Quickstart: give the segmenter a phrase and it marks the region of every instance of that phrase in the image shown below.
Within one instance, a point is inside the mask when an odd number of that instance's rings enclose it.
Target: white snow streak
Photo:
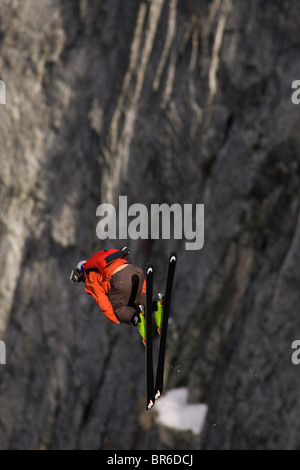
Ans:
[[[198,435],[200,434],[203,428],[208,408],[206,404],[191,404],[187,403],[188,391],[186,387],[183,387],[170,390],[156,402],[155,407],[158,412],[158,422],[166,426],[179,430],[187,431],[189,430]]]

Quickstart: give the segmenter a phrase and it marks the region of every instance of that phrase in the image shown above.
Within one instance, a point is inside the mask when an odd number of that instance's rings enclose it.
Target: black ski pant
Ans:
[[[139,309],[139,303],[145,307],[146,299],[146,294],[142,292],[143,284],[145,279],[143,270],[134,264],[129,263],[125,268],[115,273],[111,278],[111,285],[108,296],[113,308],[114,312],[120,323],[125,323],[130,324],[134,315]]]

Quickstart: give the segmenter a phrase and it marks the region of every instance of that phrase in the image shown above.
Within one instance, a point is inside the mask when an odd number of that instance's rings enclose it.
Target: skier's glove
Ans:
[[[131,321],[134,326],[138,325],[136,324],[141,322],[140,315],[140,311],[136,311],[138,312],[135,312],[131,320]]]

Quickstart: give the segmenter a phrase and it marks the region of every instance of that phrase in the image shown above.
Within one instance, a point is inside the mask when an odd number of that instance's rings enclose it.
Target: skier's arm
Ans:
[[[99,306],[101,310],[111,322],[115,323],[119,323],[117,318],[114,313],[113,308],[105,292],[105,291],[101,285],[102,276],[94,271],[88,271],[85,278],[85,289],[88,294],[92,295],[94,299]]]

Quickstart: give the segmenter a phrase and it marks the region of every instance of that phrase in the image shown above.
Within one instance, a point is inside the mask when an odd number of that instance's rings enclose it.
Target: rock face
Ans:
[[[172,0],[26,1],[4,0],[0,15],[0,78],[6,84],[6,104],[0,104],[1,171],[0,176],[0,255],[1,259],[0,338],[6,344],[6,364],[0,364],[0,449],[176,449],[299,449],[299,368],[291,359],[293,341],[300,338],[300,223],[299,219],[300,141],[300,107],[292,103],[292,82],[300,78],[298,1]],[[166,363],[166,388],[188,386],[190,401],[208,404],[207,423],[200,437],[159,428],[155,421],[155,411],[145,412],[144,353],[136,332],[132,327],[111,325],[81,285],[72,285],[68,277],[73,266],[103,247],[130,246],[132,260],[143,267],[150,259],[156,267],[155,290],[163,290],[167,254],[176,249],[178,260]],[[185,239],[117,240],[100,241],[96,234],[98,204],[117,204],[119,195],[127,195],[128,204],[205,204],[205,241],[202,250],[185,250]]]

